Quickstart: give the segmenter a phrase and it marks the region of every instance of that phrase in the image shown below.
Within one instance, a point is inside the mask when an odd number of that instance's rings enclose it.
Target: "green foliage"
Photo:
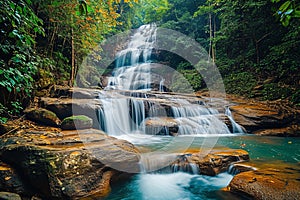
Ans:
[[[272,3],[277,3],[278,6],[279,4],[279,8],[277,10],[275,15],[279,17],[280,21],[281,22],[283,26],[288,26],[293,18],[300,18],[300,3],[295,0],[271,0]]]
[[[38,18],[30,7],[31,1],[29,0],[21,0],[19,1],[7,0],[0,2],[0,6],[3,8],[0,13],[0,32],[1,36],[0,51],[0,91],[2,95],[0,102],[2,111],[0,115],[2,115],[2,122],[4,122],[6,118],[18,115],[31,97],[35,75],[37,71],[38,61],[38,57],[35,53],[33,47],[35,44],[35,35],[39,34],[43,35],[44,33],[42,26],[42,21]]]
[[[293,93],[291,97],[291,101],[296,105],[300,106],[300,90],[298,90],[294,92]]]
[[[7,109],[4,105],[0,103],[0,124],[3,124],[7,122],[8,118],[3,116],[6,114],[5,113],[5,112]]]
[[[140,15],[139,17],[143,23],[148,23],[160,21],[165,14],[169,9],[169,4],[168,0],[141,0],[141,1],[137,9],[137,14]]]
[[[241,72],[239,73],[233,73],[228,76],[224,78],[224,81],[226,92],[233,94],[244,95],[248,97],[252,97],[253,95],[253,88],[256,86],[257,82],[255,78],[252,74],[245,72]]]
[[[268,83],[270,84],[265,84],[263,89],[262,91],[262,95],[264,100],[269,100],[284,99],[290,96],[291,92],[292,92],[290,88],[281,86],[277,83]]]

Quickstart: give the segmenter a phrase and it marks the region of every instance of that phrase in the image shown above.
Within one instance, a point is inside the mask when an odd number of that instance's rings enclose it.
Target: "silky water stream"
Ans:
[[[138,200],[142,199],[157,200],[202,199],[237,199],[237,198],[221,190],[229,184],[234,175],[223,173],[213,177],[199,175],[199,170],[192,165],[188,173],[178,169],[168,172],[160,173],[156,171],[169,163],[179,154],[185,152],[189,149],[203,151],[214,149],[239,148],[244,148],[250,153],[250,157],[256,161],[265,160],[271,161],[276,159],[288,162],[299,162],[300,156],[298,140],[293,143],[293,147],[284,139],[260,138],[243,133],[243,129],[235,122],[225,100],[221,99],[213,101],[208,97],[197,97],[190,94],[182,94],[166,92],[167,77],[155,72],[162,71],[159,66],[151,61],[152,52],[155,47],[157,29],[155,24],[141,26],[132,36],[127,48],[117,53],[116,65],[112,75],[108,80],[107,88],[98,95],[102,106],[98,111],[99,128],[109,135],[122,139],[128,140],[141,150],[142,154],[141,163],[141,173],[133,176],[130,180],[113,185],[111,194],[106,199],[127,199]],[[224,122],[224,118],[228,119],[230,126]]]

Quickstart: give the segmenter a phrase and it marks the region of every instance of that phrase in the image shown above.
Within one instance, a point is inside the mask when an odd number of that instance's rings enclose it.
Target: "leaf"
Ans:
[[[291,1],[286,1],[285,3],[280,6],[279,10],[283,12],[285,12],[289,7],[291,3]]]

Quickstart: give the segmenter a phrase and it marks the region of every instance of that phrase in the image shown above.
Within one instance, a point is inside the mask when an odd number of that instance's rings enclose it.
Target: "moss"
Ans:
[[[58,126],[60,123],[60,121],[56,115],[56,114],[51,111],[41,108],[32,108],[24,111],[26,113],[26,117],[31,120],[36,122],[51,126]]]
[[[62,122],[61,124],[61,128],[65,130],[83,129],[90,128],[91,128],[93,124],[93,120],[90,118],[84,115],[76,115],[78,116],[73,116],[65,118]]]

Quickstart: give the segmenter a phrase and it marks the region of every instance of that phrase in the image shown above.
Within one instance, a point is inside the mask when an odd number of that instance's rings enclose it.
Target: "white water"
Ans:
[[[219,113],[218,110],[207,105],[204,101],[201,104],[189,102],[188,98],[184,99],[172,96],[162,96],[164,91],[164,85],[165,79],[156,74],[156,80],[154,80],[159,82],[154,84],[152,68],[156,66],[151,63],[151,56],[156,40],[157,28],[155,24],[142,25],[132,36],[127,48],[119,52],[116,59],[116,66],[112,77],[109,78],[106,90],[117,89],[117,92],[111,93],[108,90],[106,94],[102,92],[99,96],[102,103],[102,108],[98,113],[100,121],[100,128],[110,135],[117,136],[132,134],[145,134],[145,123],[148,118],[155,118],[159,121],[163,117],[171,117],[178,123],[178,131],[176,135],[220,135],[231,134],[226,124],[217,117]],[[167,111],[167,107],[162,106],[159,102],[147,98],[148,96],[146,92],[142,93],[135,92],[139,90],[151,90],[153,84],[157,86],[160,93],[156,94],[155,99],[164,98],[171,111]],[[155,135],[159,132],[169,135],[169,127],[165,126],[163,127],[157,127],[149,128],[147,134]],[[234,133],[243,133],[242,128],[234,121],[228,108],[226,113],[232,124]],[[120,93],[124,90],[124,94]]]
[[[168,174],[140,174],[131,182],[119,189],[114,194],[110,195],[108,199],[141,200],[207,200],[207,194],[215,198],[216,198],[216,191],[222,188],[227,186],[233,177],[232,175],[225,173],[220,174],[214,177],[195,175],[179,172],[178,173]]]
[[[237,123],[235,121],[233,118],[232,114],[228,105],[227,107],[226,105],[225,116],[226,114],[229,119],[232,125],[233,131],[233,133],[244,133],[244,131],[242,127]]]
[[[110,77],[108,81],[108,88],[117,89],[129,90],[144,89],[150,89],[151,85],[151,75],[150,71],[151,69],[150,60],[152,52],[156,39],[156,32],[157,28],[155,24],[147,24],[149,25],[144,25],[139,28],[132,37],[129,43],[127,48],[119,52],[117,56],[116,63],[116,68],[113,73],[113,77]]]
[[[215,134],[230,134],[229,130],[225,123],[224,123],[215,116],[220,113],[215,109],[206,107],[202,105],[192,104],[186,100],[177,99],[172,100],[180,104],[179,106],[171,108],[175,119],[180,125],[179,126],[178,135],[193,135],[202,134],[206,135]]]

